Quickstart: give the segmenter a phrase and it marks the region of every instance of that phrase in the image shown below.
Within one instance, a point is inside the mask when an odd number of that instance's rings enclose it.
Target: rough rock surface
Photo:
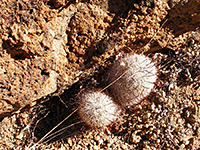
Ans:
[[[200,87],[200,33],[199,29],[200,19],[200,0],[165,0],[132,1],[119,0],[115,1],[107,0],[96,1],[32,0],[1,0],[0,5],[0,117],[0,149],[22,149],[27,148],[38,149],[107,149],[160,149],[164,148],[177,149],[198,149],[200,145]],[[42,137],[76,108],[75,98],[79,89],[88,85],[88,81],[92,83],[94,77],[99,83],[101,74],[111,65],[116,55],[129,52],[134,53],[143,53],[153,57],[157,63],[160,74],[158,82],[153,92],[140,104],[128,110],[124,110],[124,115],[115,123],[104,129],[99,130],[87,129],[83,123],[79,123],[81,119],[75,114],[58,128],[68,127],[63,134],[45,140],[37,143]],[[57,97],[50,97],[50,95],[61,95],[61,100]],[[162,26],[166,19],[166,23]]]

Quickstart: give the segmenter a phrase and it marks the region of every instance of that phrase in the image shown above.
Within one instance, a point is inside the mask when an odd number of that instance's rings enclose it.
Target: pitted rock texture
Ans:
[[[199,21],[200,16],[199,12],[200,4],[199,0],[163,0],[131,1],[121,0],[114,1],[108,0],[95,1],[78,0],[30,0],[1,0],[0,5],[0,116],[2,120],[0,123],[0,149],[21,149],[26,148],[38,140],[63,119],[60,119],[71,112],[67,107],[63,108],[58,98],[54,101],[49,101],[48,105],[39,103],[40,99],[44,99],[50,95],[60,95],[66,90],[64,94],[68,97],[61,97],[66,103],[70,103],[70,99],[67,99],[76,82],[100,74],[112,65],[116,55],[123,53],[142,53],[146,55],[150,54],[163,53],[159,68],[161,75],[160,80],[161,88],[154,90],[157,93],[155,97],[151,96],[147,104],[137,106],[144,109],[137,109],[129,114],[124,121],[119,122],[119,126],[115,124],[109,132],[88,131],[84,132],[79,135],[72,136],[67,139],[64,144],[58,141],[54,143],[37,145],[36,150],[39,146],[42,150],[49,148],[56,149],[59,147],[67,149],[107,148],[128,149],[144,148],[149,149],[162,149],[163,146],[172,149],[186,149],[199,148],[199,139],[200,135],[199,126],[199,37]],[[39,115],[42,108],[47,115],[47,121],[41,121],[46,117]],[[167,18],[167,22],[162,27],[162,25]],[[47,113],[50,108],[50,117]],[[179,87],[175,90],[176,85]]]
[[[9,0],[0,2],[1,9],[0,28],[1,32],[0,45],[1,64],[0,79],[0,91],[1,106],[0,117],[4,117],[12,112],[29,104],[36,100],[46,96],[68,88],[74,83],[80,79],[84,74],[92,76],[93,72],[100,66],[107,66],[107,60],[124,47],[129,47],[136,51],[141,51],[141,46],[149,41],[160,27],[165,18],[169,13],[169,20],[166,25],[173,31],[173,17],[179,18],[178,13],[173,13],[178,6],[183,13],[182,18],[187,11],[183,7],[189,7],[189,15],[193,17],[192,26],[181,27],[177,26],[175,32],[181,29],[183,33],[198,26],[199,21],[197,19],[200,14],[196,14],[198,9],[197,1],[189,2],[184,5],[178,4],[174,6],[171,13],[169,5],[166,1],[156,3],[156,1],[141,2],[140,5],[133,1],[128,2],[120,1],[117,3],[111,1],[79,2],[49,1],[25,1],[27,0],[15,1]],[[168,45],[177,45],[172,42],[173,35],[167,29],[161,30],[155,38],[158,48],[166,47]],[[160,39],[161,35],[164,38]],[[183,23],[180,21],[180,25]],[[169,41],[167,44],[165,41]]]
[[[26,1],[17,3],[13,1],[9,2],[2,2],[1,7],[6,9],[2,11],[1,26],[2,35],[1,38],[1,82],[1,93],[0,95],[2,108],[0,113],[2,117],[13,111],[25,106],[26,105],[49,94],[53,94],[55,91],[65,89],[77,81],[79,76],[82,72],[80,68],[87,60],[88,54],[86,54],[86,50],[94,43],[103,36],[107,27],[112,18],[97,7],[90,6],[90,7],[85,4],[81,3],[76,6],[71,6],[67,9],[65,9],[59,13],[52,11],[46,6],[44,2],[30,2]],[[15,17],[11,20],[8,16],[12,16],[15,10],[20,14],[15,14],[16,18]],[[6,7],[10,5],[15,6],[10,8]],[[31,5],[33,10],[29,10]],[[51,18],[51,14],[56,16]],[[10,12],[6,12],[7,8]]]

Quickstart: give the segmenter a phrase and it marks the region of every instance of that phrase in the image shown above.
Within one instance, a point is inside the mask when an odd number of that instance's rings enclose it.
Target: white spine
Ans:
[[[80,99],[80,103],[81,107],[78,112],[81,118],[88,126],[93,127],[98,127],[96,128],[102,127],[108,125],[116,119],[119,115],[121,111],[119,107],[109,96],[104,93],[97,91],[88,91],[90,92],[85,92],[81,95]]]
[[[138,103],[145,97],[150,93],[157,79],[157,69],[155,65],[150,58],[143,55],[134,54],[132,55],[128,55],[116,61],[113,65],[108,72],[106,77],[107,79],[107,84],[113,83],[109,88],[112,94],[119,103],[120,105],[124,107],[128,107]]]

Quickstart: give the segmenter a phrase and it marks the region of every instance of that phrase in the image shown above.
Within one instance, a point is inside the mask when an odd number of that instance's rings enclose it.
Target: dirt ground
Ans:
[[[103,0],[99,1],[73,0],[17,0],[1,0],[0,5],[0,101],[0,149],[108,149],[112,150],[125,149],[200,149],[200,32],[199,28],[200,22],[200,0],[194,0],[149,0],[145,1],[133,0],[128,1],[124,0]],[[147,55],[156,63],[159,73],[158,79],[153,90],[140,104],[124,110],[120,118],[108,126],[100,129],[88,128],[75,112],[78,107],[77,99],[83,89],[104,88],[104,74],[118,56],[128,53],[135,53]],[[105,92],[110,93],[106,88]]]

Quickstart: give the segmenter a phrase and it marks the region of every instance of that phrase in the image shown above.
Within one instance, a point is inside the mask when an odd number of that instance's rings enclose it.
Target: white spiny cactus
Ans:
[[[80,104],[81,106],[78,112],[81,118],[88,126],[97,128],[102,127],[108,125],[116,119],[119,115],[121,111],[119,106],[112,100],[112,98],[107,95],[106,94],[99,91],[91,91],[87,92],[84,92],[80,97]]]
[[[115,62],[112,67],[108,70],[106,77],[106,83],[111,85],[109,88],[111,93],[114,97],[119,103],[122,107],[129,107],[140,102],[140,101],[150,93],[157,79],[157,70],[156,66],[149,57],[144,56],[146,55],[131,54],[133,55],[128,54]]]

